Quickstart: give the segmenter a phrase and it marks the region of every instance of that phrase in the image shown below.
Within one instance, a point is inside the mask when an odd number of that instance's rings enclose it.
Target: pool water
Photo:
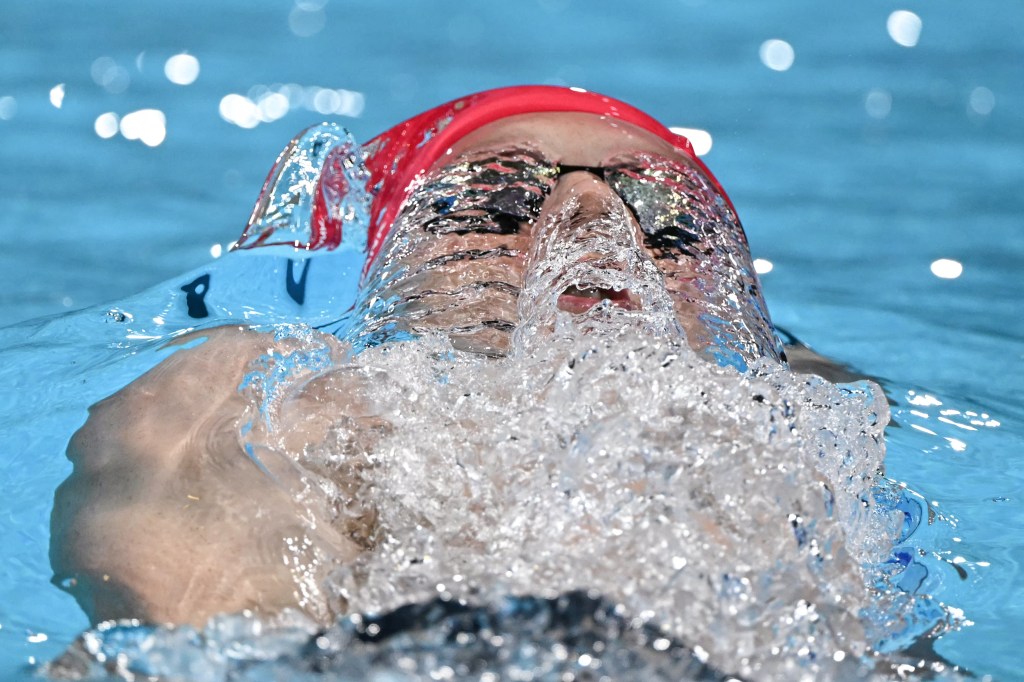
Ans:
[[[544,82],[577,85],[625,99],[670,124],[708,131],[714,143],[705,159],[728,190],[745,224],[761,275],[773,319],[821,351],[879,378],[893,401],[886,474],[921,494],[935,515],[914,536],[928,556],[925,589],[972,623],[939,639],[938,653],[979,673],[1012,679],[1018,674],[1017,638],[1024,621],[1020,568],[1024,530],[1019,464],[1024,404],[1017,391],[1024,357],[1022,195],[1024,45],[1024,8],[991,1],[808,9],[800,3],[739,7],[697,1],[595,9],[578,1],[551,0],[470,12],[460,4],[399,2],[358,8],[336,2],[226,3],[110,3],[89,10],[69,1],[39,2],[6,2],[0,27],[0,154],[3,182],[0,324],[104,304],[86,316],[38,321],[2,331],[2,463],[7,484],[0,531],[5,553],[0,591],[0,677],[60,652],[87,623],[70,598],[49,584],[48,521],[53,489],[71,468],[61,454],[71,433],[83,422],[87,405],[117,389],[158,357],[128,344],[129,358],[109,363],[109,344],[124,343],[126,322],[107,309],[133,310],[129,295],[173,277],[164,292],[193,281],[218,256],[239,233],[272,158],[298,129],[327,117],[366,139],[402,118],[466,92],[513,83]],[[199,78],[187,86],[170,82],[164,64],[184,51],[199,59]],[[113,112],[128,133],[136,121],[156,146],[106,133]],[[227,121],[254,122],[232,92],[264,103],[264,122],[250,129]],[[289,83],[303,87],[285,107],[266,88]],[[164,112],[162,124],[124,116],[145,108]],[[159,334],[151,320],[135,320],[137,335]],[[337,300],[317,302],[328,315]]]

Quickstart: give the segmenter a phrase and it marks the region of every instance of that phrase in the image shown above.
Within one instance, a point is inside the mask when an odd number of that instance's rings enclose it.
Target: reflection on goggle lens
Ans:
[[[762,298],[741,225],[728,204],[697,167],[654,154],[640,152],[617,155],[600,166],[588,167],[554,163],[535,150],[519,147],[477,153],[430,172],[408,200],[371,273],[367,291],[374,292],[372,308],[364,305],[364,331],[381,336],[370,343],[396,338],[394,334],[441,327],[469,339],[481,334],[494,343],[494,331],[514,329],[519,320],[508,298],[519,296],[532,231],[545,203],[562,176],[584,170],[599,178],[619,197],[640,228],[644,253],[657,264],[689,343],[721,364],[745,369],[750,361],[763,357],[779,359],[777,341]],[[402,323],[399,318],[413,311],[419,323]],[[500,355],[505,340],[488,350]],[[431,297],[433,308],[426,308],[425,294]],[[488,300],[500,302],[488,308]]]
[[[538,216],[543,202],[559,178],[571,172],[587,171],[605,181],[629,208],[643,231],[647,245],[656,251],[656,257],[674,257],[673,251],[681,251],[694,258],[700,255],[691,248],[711,230],[717,231],[726,225],[744,245],[746,241],[738,221],[723,199],[697,169],[649,153],[617,157],[600,166],[581,166],[549,163],[534,151],[515,149],[453,164],[435,183],[428,179],[430,207],[437,215],[423,226],[437,233],[478,231],[508,233],[519,231],[512,222],[534,221]]]

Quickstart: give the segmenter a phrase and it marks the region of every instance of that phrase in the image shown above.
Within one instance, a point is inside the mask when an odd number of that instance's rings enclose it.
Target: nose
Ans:
[[[541,301],[554,294],[557,307],[569,312],[584,312],[603,300],[609,300],[614,305],[629,309],[639,309],[640,301],[631,289],[636,283],[635,278],[644,268],[640,227],[621,199],[604,180],[589,171],[573,171],[561,176],[542,206],[535,228],[525,288],[537,292]],[[527,311],[533,307],[532,297],[528,297]]]
[[[587,171],[574,171],[561,176],[544,203],[537,223],[548,238],[577,240],[591,236],[612,237],[614,242],[627,241],[622,245],[635,248],[641,245],[641,235],[639,226],[620,198],[604,180]],[[614,227],[615,234],[608,234],[610,227]]]

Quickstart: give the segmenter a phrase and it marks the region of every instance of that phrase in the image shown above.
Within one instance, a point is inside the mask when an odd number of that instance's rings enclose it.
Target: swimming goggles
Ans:
[[[547,160],[540,151],[524,147],[511,147],[493,151],[482,151],[426,173],[404,206],[400,222],[410,222],[436,235],[479,233],[512,234],[538,219],[544,202],[562,177],[570,173],[589,173],[605,183],[619,198],[640,227],[645,245],[650,255],[657,259],[706,258],[712,248],[720,250],[732,244],[746,250],[746,238],[734,214],[701,171],[690,163],[647,152],[618,153],[599,166],[571,165]]]
[[[735,216],[734,207],[719,183],[695,153],[688,139],[673,132],[645,113],[625,103],[606,96],[578,89],[549,86],[515,86],[484,91],[448,102],[402,122],[363,145],[362,152],[368,176],[367,185],[372,197],[367,238],[366,263],[372,262],[411,195],[420,187],[427,172],[457,141],[483,126],[506,117],[532,113],[561,112],[590,113],[622,120],[664,139],[687,156],[714,192]],[[334,249],[342,243],[344,220],[326,215],[326,208],[317,202],[312,208],[312,227],[304,238],[276,242],[271,233],[250,234],[248,229],[239,240],[239,249],[285,243],[304,250]],[[325,178],[336,186],[321,189],[336,196],[348,194],[348,174],[334,173]],[[275,172],[276,166],[264,188],[264,194]]]

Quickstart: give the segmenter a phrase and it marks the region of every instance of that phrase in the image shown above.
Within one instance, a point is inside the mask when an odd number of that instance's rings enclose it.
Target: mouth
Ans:
[[[557,300],[557,307],[561,310],[575,314],[581,314],[586,312],[603,301],[610,301],[612,305],[628,310],[640,310],[640,304],[636,297],[628,290],[618,290],[601,287],[582,285],[578,286],[573,285],[566,288],[559,296]]]

